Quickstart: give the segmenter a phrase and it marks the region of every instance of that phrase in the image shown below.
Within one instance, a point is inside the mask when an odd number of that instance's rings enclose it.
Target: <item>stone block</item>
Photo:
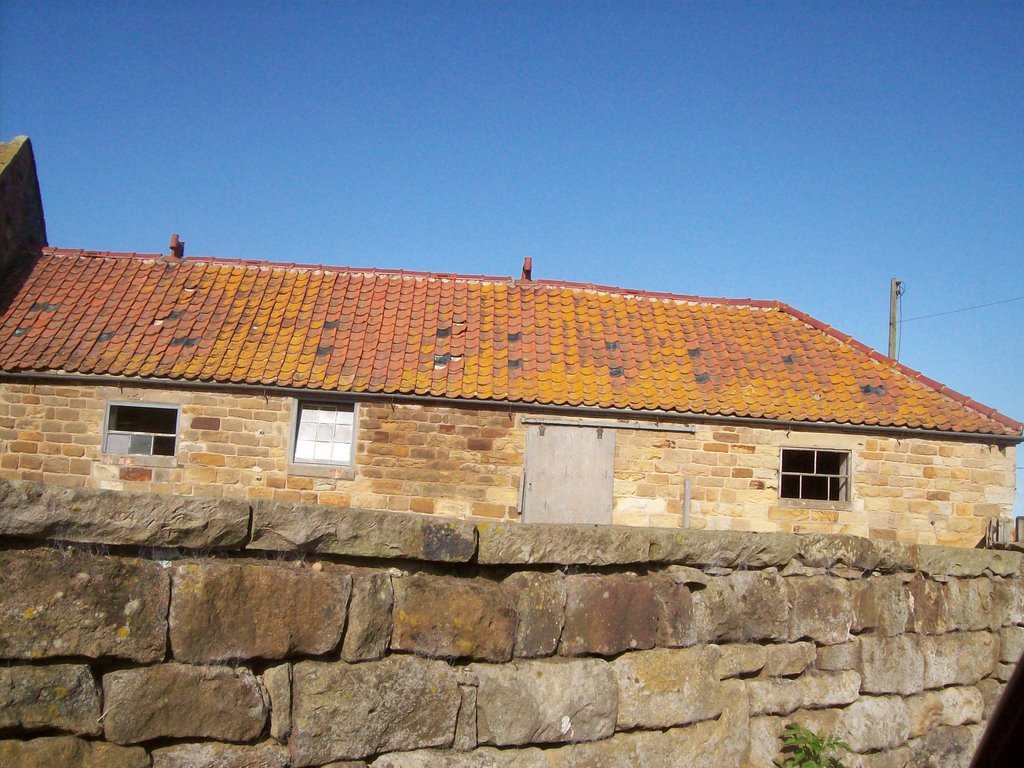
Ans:
[[[732,680],[723,683],[723,712],[719,718],[663,731],[638,731],[617,733],[610,738],[599,741],[571,745],[545,750],[546,768],[622,768],[626,766],[641,766],[649,768],[738,768],[748,745],[749,724],[743,681]]]
[[[881,635],[892,636],[905,632],[910,618],[912,607],[911,593],[903,579],[898,576],[873,576],[864,582],[864,586],[855,599],[855,617],[853,627],[856,632],[871,631]]]
[[[271,722],[270,727],[270,736],[280,742],[285,742],[291,730],[291,664],[283,664],[265,670],[262,676],[263,685],[269,697]]]
[[[120,744],[130,744],[164,738],[187,738],[244,741],[256,738],[265,726],[267,710],[261,687],[252,672],[245,668],[205,667],[171,663],[142,668],[121,670],[108,673],[103,677],[104,710],[104,732],[108,740]]]
[[[860,753],[879,750],[893,749],[902,745],[908,740],[910,732],[910,722],[906,704],[899,696],[868,697],[864,696],[852,703],[843,711],[843,729],[840,735],[853,751]]]
[[[911,593],[911,615],[909,620],[908,629],[919,634],[941,634],[952,629],[948,621],[947,592],[945,585],[928,579],[917,577],[909,582],[908,587]]]
[[[394,600],[391,648],[437,658],[468,658],[492,661],[505,661],[511,658],[516,634],[516,615],[513,605],[499,583],[487,579],[414,574],[393,579]]]
[[[559,652],[565,655],[614,655],[627,650],[644,649],[654,647],[658,625],[658,605],[651,582],[647,579],[623,574],[607,575],[571,575],[565,578],[566,599],[565,620]]]
[[[829,735],[836,736],[842,733],[842,709],[824,709],[822,710],[797,710],[787,717],[767,716],[758,716],[750,718],[750,734],[748,751],[741,764],[741,768],[767,768],[779,757],[782,749],[782,735],[785,727],[789,722],[797,723],[820,735]],[[849,755],[843,752],[842,757],[844,761],[848,761]]]
[[[998,660],[1005,663],[1016,663],[1024,658],[1024,627],[1012,626],[1001,629],[999,633],[999,646],[1000,650]]]
[[[781,678],[758,679],[746,681],[751,716],[764,715],[786,715],[802,708],[821,708],[842,706],[858,700],[860,685],[860,677],[856,672],[847,671],[835,673],[809,673],[795,679]]]
[[[460,684],[460,703],[454,738],[452,746],[456,751],[467,752],[478,747],[477,700],[478,689],[476,683],[472,684]]]
[[[257,501],[253,509],[253,537],[247,548],[262,550],[317,552],[352,556],[449,562],[467,562],[476,553],[476,531],[473,525],[460,520],[371,510],[341,508],[322,505],[298,505],[281,502]]]
[[[764,666],[767,658],[766,646],[757,644],[728,644],[719,646],[719,657],[715,671],[719,679],[748,676],[759,673]]]
[[[502,582],[502,587],[516,611],[517,625],[514,646],[514,656],[521,658],[550,656],[555,653],[563,626],[566,596],[563,576],[559,573],[524,572],[513,573]]]
[[[988,720],[994,711],[996,706],[1006,687],[1006,683],[990,678],[980,680],[974,687],[981,693],[983,701],[983,711],[982,720]]]
[[[1024,555],[1018,552],[1009,551],[926,545],[919,545],[918,550],[918,568],[921,573],[930,576],[948,576],[969,578],[983,576],[1020,576]]]
[[[1019,577],[1003,579],[994,582],[993,587],[999,601],[1005,608],[1004,623],[1014,625],[1024,625],[1024,578]]]
[[[248,536],[249,508],[245,502],[190,497],[68,488],[27,482],[0,480],[0,508],[5,509],[0,521],[0,536],[14,536],[39,540],[52,540],[113,545],[196,548],[241,548]]]
[[[659,612],[656,642],[659,647],[683,647],[695,645],[698,641],[699,630],[694,612],[692,591],[705,589],[709,578],[700,571],[684,566],[670,566],[662,571],[649,575],[654,590]]]
[[[809,642],[797,642],[789,644],[770,645],[766,647],[766,657],[763,669],[763,674],[770,677],[799,675],[815,662],[816,648],[814,644]]]
[[[909,717],[910,729],[910,739],[922,736],[937,726],[955,726],[981,722],[985,708],[983,696],[977,688],[965,686],[947,688],[936,691],[928,691],[905,699]]]
[[[728,531],[712,531],[691,529],[681,530],[662,530],[650,530],[650,561],[672,563],[701,568],[706,566],[734,568],[762,568],[783,567],[797,556],[800,544],[800,537],[788,534],[772,533],[760,533],[754,536],[744,532]]]
[[[905,745],[894,749],[861,755],[854,753],[850,754],[842,753],[843,765],[849,768],[911,768],[915,767],[912,751],[909,746]]]
[[[477,561],[483,564],[562,565],[580,564],[595,565],[627,564],[649,562],[650,549],[648,531],[644,529],[613,526],[498,523],[482,523],[477,525],[478,546]]]
[[[635,728],[660,729],[684,725],[717,717],[721,712],[721,685],[716,669],[719,658],[718,647],[711,646],[698,648],[668,649],[663,648],[625,653],[610,663],[618,685],[617,730],[626,730]]]
[[[463,752],[447,750],[420,750],[382,755],[372,762],[373,768],[551,768],[545,756],[547,752],[534,747],[512,750],[483,747],[469,752]]]
[[[788,633],[789,602],[786,581],[773,568],[763,571],[745,571],[711,579],[704,588],[692,594],[695,633],[698,642],[747,642],[757,640],[786,640]]]
[[[1004,683],[1009,682],[1016,668],[1016,664],[1004,664],[1000,663],[996,665],[991,673],[991,677]]]
[[[861,665],[861,647],[859,638],[855,638],[849,642],[837,645],[819,647],[816,652],[815,667],[823,671],[838,671],[860,669]]]
[[[972,579],[950,579],[945,586],[946,596],[946,619],[950,629],[959,630],[969,630],[1000,629],[1007,609],[999,600],[994,599],[991,580],[986,578],[974,578]]]
[[[918,644],[924,659],[924,686],[929,689],[955,685],[972,685],[992,672],[995,667],[999,651],[998,638],[987,632],[967,632],[923,637],[919,638]]]
[[[843,567],[871,571],[877,568],[881,559],[881,554],[869,539],[857,536],[807,533],[797,537],[799,559],[807,566],[829,569]]]
[[[789,640],[809,639],[824,646],[847,642],[850,637],[850,630],[855,620],[849,585],[845,579],[826,576],[792,577],[785,580],[789,591],[788,599],[792,607],[789,617]]]
[[[33,659],[78,656],[91,658],[114,657],[148,663],[163,660],[166,648],[169,577],[157,563],[126,557],[103,557],[66,550],[35,549],[0,551],[0,627],[0,659]]]
[[[453,741],[461,696],[455,673],[445,662],[410,656],[391,656],[381,660],[356,664],[303,661],[293,665],[291,753],[293,765],[298,768],[323,765],[331,761],[360,759],[373,754],[451,745]]]
[[[322,654],[335,649],[340,644],[351,586],[350,577],[335,570],[315,571],[302,565],[265,562],[221,562],[209,560],[179,564],[172,570],[173,588],[170,609],[170,641],[175,660],[193,663],[208,663],[255,658],[278,659],[293,654]]]
[[[87,665],[55,664],[46,666],[22,666],[0,667],[0,730],[6,733],[54,730],[84,735],[100,735],[100,701],[96,684]]]
[[[190,744],[181,744],[154,750],[152,754],[152,768],[256,768],[288,768],[290,761],[288,748],[268,741],[254,746],[237,745],[220,743]]]
[[[19,768],[150,768],[150,757],[142,747],[124,747],[97,741],[87,741],[71,736],[57,736],[36,738],[28,741],[10,740],[0,740],[0,765]]]
[[[392,611],[394,596],[390,573],[382,572],[366,572],[353,577],[351,598],[348,610],[348,617],[342,649],[342,658],[346,661],[353,662],[379,659],[386,653],[392,632]]]
[[[912,740],[909,744],[912,757],[910,765],[914,768],[969,768],[972,758],[982,734],[984,728],[978,724],[958,727],[943,726],[932,729],[920,738]]]
[[[875,636],[865,635],[860,638],[860,664],[859,669],[862,679],[862,691],[873,694],[896,693],[908,695],[917,693],[924,689],[925,667],[924,658],[913,636],[909,635],[885,636]]]
[[[472,664],[467,671],[478,680],[477,707],[477,730],[479,743],[501,746],[583,741],[608,738],[616,727],[616,682],[610,666],[601,659],[560,660],[523,660],[501,665]]]

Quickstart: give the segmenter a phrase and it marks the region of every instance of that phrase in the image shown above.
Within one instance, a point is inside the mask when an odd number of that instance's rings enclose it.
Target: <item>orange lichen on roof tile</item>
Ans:
[[[655,411],[700,415],[729,415],[783,421],[858,424],[1019,437],[1023,425],[950,390],[783,303],[742,300],[707,299],[553,282],[188,258],[46,249],[17,291],[5,297],[0,322],[0,370],[11,373],[35,371],[367,393]]]

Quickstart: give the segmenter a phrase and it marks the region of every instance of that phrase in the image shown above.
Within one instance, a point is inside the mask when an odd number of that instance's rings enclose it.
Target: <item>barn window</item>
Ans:
[[[355,406],[350,404],[299,403],[293,445],[293,462],[307,464],[347,465],[352,463],[354,439]]]
[[[849,501],[849,477],[850,455],[848,451],[782,448],[780,483],[780,498],[787,499],[837,501]]]
[[[179,410],[177,406],[145,404],[108,404],[104,441],[104,452],[111,454],[150,456],[174,456],[176,452]]]

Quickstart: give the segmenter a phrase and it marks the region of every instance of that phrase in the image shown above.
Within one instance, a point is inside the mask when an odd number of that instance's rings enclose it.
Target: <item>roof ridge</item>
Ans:
[[[848,334],[841,332],[837,329],[783,302],[778,302],[779,309],[788,313],[816,329],[833,337],[865,354],[870,358],[920,383],[941,395],[949,398],[983,415],[1020,432],[1024,432],[1024,424],[990,407],[985,405],[962,393],[949,387],[902,363],[881,353]]]
[[[779,308],[781,301],[766,299],[738,298],[703,296],[692,294],[680,294],[574,281],[537,279],[521,280],[508,276],[437,272],[370,267],[353,267],[293,262],[284,262],[209,256],[187,256],[180,263],[199,263],[230,266],[246,266],[320,271],[338,273],[420,278],[506,283],[511,282],[525,287],[532,286],[575,289],[609,293],[626,296],[729,306],[737,306],[766,309]],[[151,260],[170,260],[169,255],[158,253],[124,252],[51,247],[41,250],[45,255],[93,258],[105,258]]]

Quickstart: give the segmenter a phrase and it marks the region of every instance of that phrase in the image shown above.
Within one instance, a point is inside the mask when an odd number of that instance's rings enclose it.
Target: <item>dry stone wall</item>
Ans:
[[[329,507],[102,492],[0,480],[0,765],[160,768],[452,767],[583,768],[622,766],[762,768],[779,755],[781,730],[790,721],[838,735],[853,747],[849,766],[965,766],[1024,645],[1024,556],[1017,552],[956,549],[833,536],[502,524]]]

